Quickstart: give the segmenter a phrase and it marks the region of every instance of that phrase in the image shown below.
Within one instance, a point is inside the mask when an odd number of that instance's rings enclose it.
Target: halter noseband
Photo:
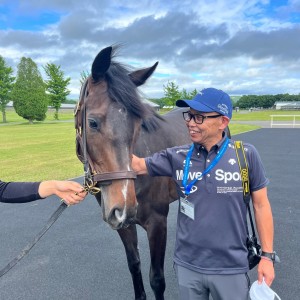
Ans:
[[[88,82],[88,77],[84,83],[82,87],[80,95],[80,99],[77,105],[74,115],[75,119],[76,137],[76,141],[83,150],[83,158],[77,151],[77,156],[82,158],[81,160],[84,166],[84,171],[85,175],[84,180],[84,189],[92,194],[96,194],[100,192],[100,188],[96,187],[97,182],[101,185],[110,185],[112,182],[112,180],[125,179],[136,179],[136,173],[133,171],[118,171],[98,173],[91,173],[89,160],[91,160],[88,154],[87,149],[86,126],[86,107],[85,103],[87,86]],[[79,116],[77,112],[81,112]]]

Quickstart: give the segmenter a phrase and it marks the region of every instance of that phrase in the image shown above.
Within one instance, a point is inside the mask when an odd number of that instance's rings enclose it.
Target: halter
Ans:
[[[91,160],[88,153],[87,149],[86,126],[86,109],[85,100],[87,96],[87,91],[88,77],[84,83],[82,87],[80,95],[80,99],[77,105],[74,115],[75,119],[76,137],[77,147],[83,149],[83,156],[79,154],[79,149],[77,148],[77,156],[82,162],[84,166],[84,187],[86,191],[94,195],[100,192],[100,188],[96,187],[97,182],[102,186],[111,184],[112,180],[127,179],[136,179],[136,172],[132,171],[125,170],[99,173],[94,172],[93,174],[91,173],[90,162]],[[82,112],[79,114],[77,113]]]

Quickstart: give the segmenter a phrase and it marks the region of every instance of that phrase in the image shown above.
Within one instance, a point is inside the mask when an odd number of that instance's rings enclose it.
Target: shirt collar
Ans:
[[[222,135],[222,139],[212,147],[211,151],[213,151],[217,152],[224,142],[227,137],[227,135],[225,131],[223,131]],[[206,150],[201,144],[195,143],[194,146],[195,144],[195,149],[200,150],[198,151],[203,151],[207,152]]]

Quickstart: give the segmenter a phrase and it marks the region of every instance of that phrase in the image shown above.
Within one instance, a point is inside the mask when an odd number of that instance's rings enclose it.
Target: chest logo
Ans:
[[[187,165],[186,164],[186,160],[183,161],[183,166]],[[190,160],[189,165],[190,168],[192,166],[192,162]]]
[[[231,159],[230,158],[228,162],[230,162],[228,163],[232,165],[236,164],[236,160],[232,158]]]

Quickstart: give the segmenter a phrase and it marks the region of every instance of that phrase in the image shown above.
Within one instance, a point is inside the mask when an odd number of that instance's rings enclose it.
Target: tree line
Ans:
[[[13,68],[7,65],[3,57],[0,54],[0,109],[2,113],[2,119],[4,123],[7,122],[6,117],[6,108],[9,101],[13,101],[13,105],[16,113],[31,123],[35,120],[42,121],[46,118],[46,114],[49,105],[55,109],[54,118],[58,120],[58,112],[62,103],[67,102],[66,98],[70,92],[67,87],[69,85],[71,78],[65,76],[60,66],[53,63],[48,63],[42,67],[46,73],[47,79],[43,79],[36,63],[30,58],[22,57],[17,67],[18,68],[16,77],[13,76]]]
[[[240,97],[239,100],[233,102],[233,107],[239,107],[240,109],[259,108],[272,108],[276,102],[291,102],[300,101],[300,94],[296,95],[284,94],[279,94],[275,95],[245,95]],[[180,90],[179,86],[172,81],[168,81],[168,83],[163,86],[164,92],[164,97],[157,99],[150,99],[157,104],[162,108],[166,106],[174,107],[177,99],[191,99],[199,92],[195,89],[189,92],[185,89]]]
[[[242,109],[255,108],[272,108],[276,102],[293,102],[300,101],[300,94],[296,95],[284,94],[279,94],[275,95],[244,95],[233,105]]]
[[[30,58],[22,57],[19,64],[16,77],[13,76],[13,69],[8,65],[0,54],[0,109],[2,113],[3,122],[6,122],[6,108],[9,101],[13,101],[13,105],[16,113],[31,123],[35,120],[40,121],[45,120],[47,110],[49,105],[55,108],[54,118],[58,120],[58,113],[62,103],[71,102],[66,99],[70,92],[67,87],[69,85],[71,78],[65,76],[60,66],[52,63],[47,63],[43,68],[48,79],[43,80],[36,63]],[[244,95],[237,101],[233,103],[233,106],[245,109],[257,107],[264,108],[269,108],[273,107],[276,101],[300,101],[300,95],[280,94],[275,95]],[[168,81],[166,85],[163,85],[164,97],[157,99],[149,99],[157,104],[162,108],[166,106],[173,107],[178,99],[192,99],[198,92],[197,88],[189,92],[185,89],[180,89],[178,85],[172,81]],[[80,82],[82,84],[89,74],[82,70]]]

